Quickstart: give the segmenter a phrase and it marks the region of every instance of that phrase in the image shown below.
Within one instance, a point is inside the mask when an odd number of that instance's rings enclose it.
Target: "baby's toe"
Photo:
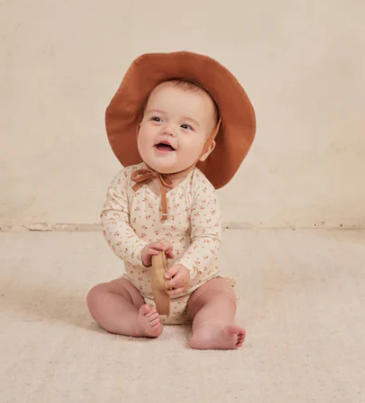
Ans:
[[[230,325],[226,327],[226,330],[230,333],[238,335],[242,333],[243,329],[236,325]]]
[[[150,316],[149,315],[149,320],[152,321],[158,319],[159,319],[159,315],[157,312],[155,313]]]
[[[237,343],[237,347],[241,347],[243,345],[244,339],[245,338],[238,338]]]
[[[150,311],[147,313],[146,317],[151,318],[153,316],[158,315],[157,311],[155,311],[157,310],[150,307]]]
[[[149,319],[151,322],[157,320],[159,320],[159,314],[157,313],[154,314],[149,317]]]
[[[140,307],[139,313],[143,315],[149,317],[147,316],[151,313],[152,309],[149,305],[145,304]]]

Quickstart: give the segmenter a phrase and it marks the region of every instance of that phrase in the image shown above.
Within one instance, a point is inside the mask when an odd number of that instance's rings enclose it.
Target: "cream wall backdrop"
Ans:
[[[64,223],[87,227],[97,224],[108,184],[120,167],[107,142],[104,125],[104,112],[131,61],[142,53],[187,50],[208,54],[227,66],[239,79],[254,104],[258,123],[257,137],[251,152],[235,178],[220,194],[224,222],[231,227],[259,226],[268,227],[365,227],[365,121],[364,117],[365,91],[365,2],[330,0],[319,1],[277,0],[238,1],[188,0],[181,2],[160,0],[108,1],[2,0],[0,4],[0,228],[60,228]]]

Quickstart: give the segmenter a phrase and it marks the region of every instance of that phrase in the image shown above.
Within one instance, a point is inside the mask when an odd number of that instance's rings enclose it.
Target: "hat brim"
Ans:
[[[222,121],[216,142],[215,149],[205,162],[198,162],[198,167],[210,181],[216,189],[223,187],[232,179],[250,149],[254,139],[256,128],[255,114],[251,103],[243,88],[231,72],[215,60],[207,56],[189,52],[176,52],[172,53],[155,53],[142,55],[134,61],[126,73],[118,90],[106,110],[106,128],[109,141],[113,151],[123,166],[129,166],[142,162],[137,146],[137,132],[141,116],[141,108],[152,90],[162,82],[172,79],[184,78],[195,81],[208,89],[218,105]]]

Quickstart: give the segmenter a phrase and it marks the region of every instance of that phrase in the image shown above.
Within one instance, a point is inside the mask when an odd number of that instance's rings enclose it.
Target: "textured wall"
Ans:
[[[220,192],[224,221],[239,226],[324,226],[365,227],[365,121],[363,112],[365,97],[365,3],[359,0],[350,2],[335,0],[322,2],[289,0],[267,1],[201,1],[185,0],[183,7],[176,2],[158,0],[154,1],[40,1],[0,1],[0,226],[68,223],[97,224],[107,186],[119,167],[109,147],[104,130],[104,111],[131,61],[141,53],[159,51],[189,50],[208,54],[226,65],[240,80],[255,106],[258,122],[257,140],[236,178]]]

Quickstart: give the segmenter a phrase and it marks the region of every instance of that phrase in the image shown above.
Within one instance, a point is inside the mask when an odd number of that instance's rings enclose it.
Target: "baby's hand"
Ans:
[[[189,289],[190,285],[190,274],[188,270],[185,266],[179,264],[175,264],[165,273],[166,282],[166,286],[168,290],[167,293],[172,297],[185,293]]]
[[[172,252],[173,248],[173,246],[171,242],[164,240],[159,241],[150,243],[147,245],[145,247],[142,251],[142,261],[143,265],[147,267],[151,266],[152,262],[152,256],[157,255],[162,251],[165,251],[166,255],[166,257],[172,259],[174,256]]]

